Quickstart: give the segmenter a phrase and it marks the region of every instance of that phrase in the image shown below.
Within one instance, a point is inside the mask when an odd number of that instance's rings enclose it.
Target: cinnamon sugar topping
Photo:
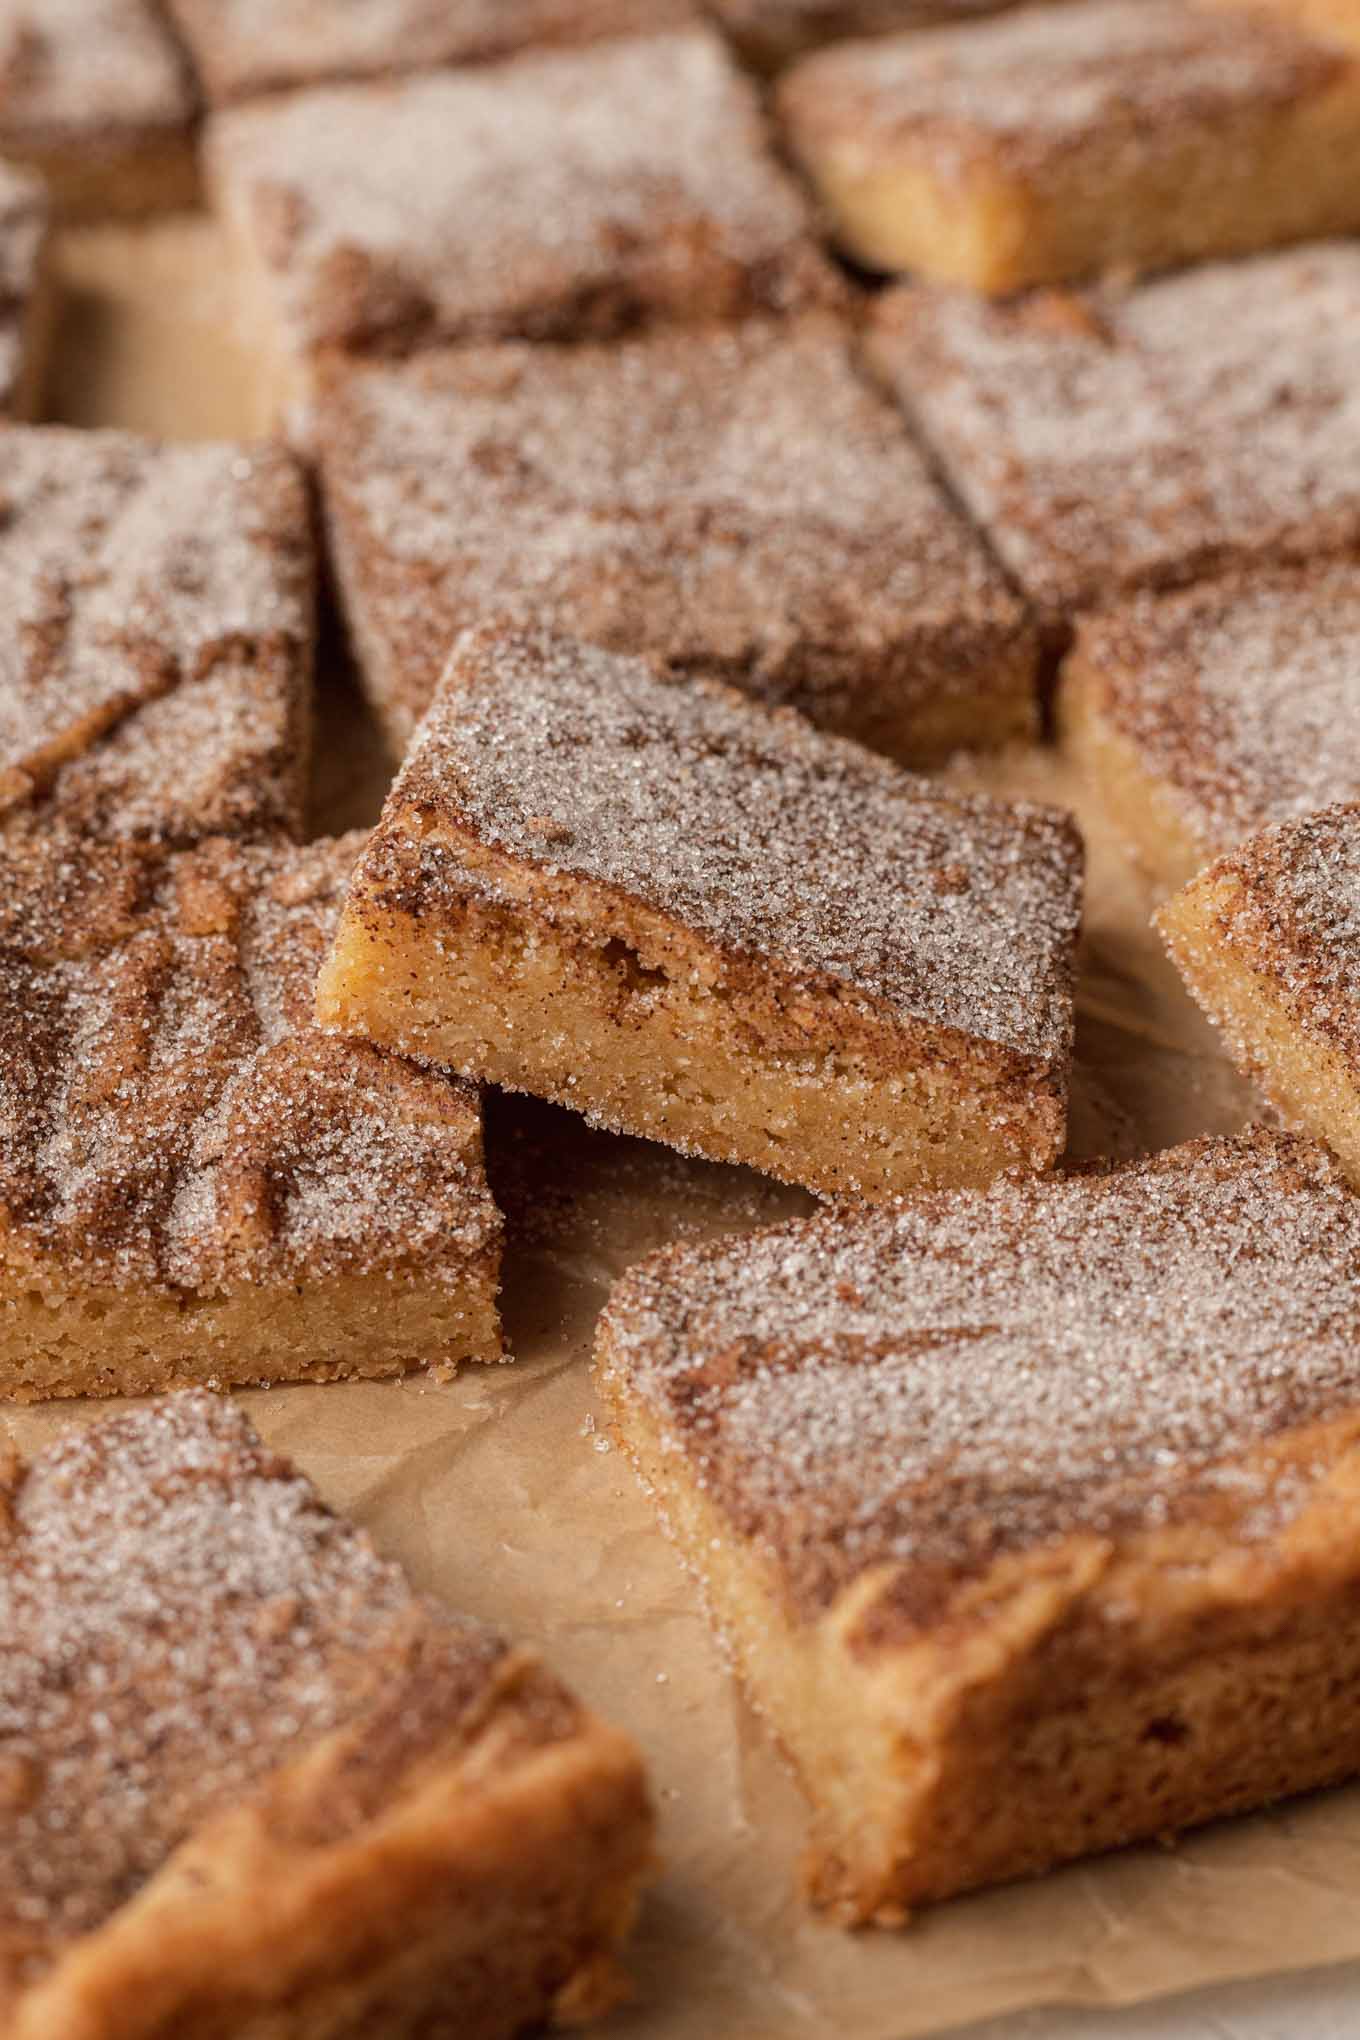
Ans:
[[[49,836],[31,846],[32,871],[11,852],[5,861],[9,947],[0,950],[0,1207],[26,1251],[55,1258],[69,1278],[221,1294],[245,1284],[420,1269],[422,1280],[458,1282],[472,1257],[492,1250],[500,1225],[482,1174],[479,1106],[469,1087],[311,1028],[312,987],[360,841],[356,837],[306,848],[242,847],[217,839],[174,857],[95,851]]]
[[[801,143],[841,142],[868,153],[904,148],[941,177],[960,177],[978,163],[1021,177],[1041,174],[1053,159],[1093,136],[1119,136],[1125,161],[1166,156],[1182,146],[1187,122],[1219,128],[1246,110],[1292,105],[1330,90],[1354,65],[1342,47],[1304,35],[1282,19],[1188,8],[1178,0],[1086,0],[1086,4],[1027,7],[994,20],[846,44],[809,59],[782,84],[779,100]]]
[[[1112,290],[1075,298],[1047,293],[1001,306],[955,291],[900,290],[883,300],[871,349],[875,362],[932,441],[954,484],[1028,592],[1052,619],[1123,590],[1183,582],[1235,561],[1338,553],[1360,544],[1360,363],[1351,339],[1360,315],[1360,246],[1335,242],[1172,274],[1123,293]],[[1083,307],[1089,316],[1067,320],[1049,316],[1054,305]]]
[[[296,465],[276,447],[160,445],[122,433],[22,427],[7,433],[0,485],[0,596],[9,624],[0,647],[0,817],[33,804],[90,833],[188,840],[215,831],[256,831],[300,823],[312,633],[312,559],[305,491]]]
[[[619,346],[560,349],[515,345],[422,356],[407,364],[362,366],[332,380],[320,414],[329,511],[365,637],[377,640],[371,684],[400,690],[399,715],[410,722],[427,704],[458,628],[496,615],[519,627],[535,623],[689,668],[700,665],[770,698],[793,699],[819,721],[850,728],[902,716],[911,697],[966,690],[991,663],[1029,641],[1020,606],[887,407],[854,373],[843,328],[822,314],[711,333],[661,333]]]
[[[564,639],[487,631],[466,633],[394,790],[364,873],[379,884],[390,848],[431,824],[453,840],[444,859],[425,870],[411,906],[438,908],[441,888],[463,893],[499,882],[462,863],[456,838],[509,859],[550,887],[559,874],[631,896],[731,956],[756,956],[811,984],[845,988],[886,1009],[895,1021],[948,1027],[1047,1063],[1065,1061],[1070,1034],[1070,966],[1079,908],[1080,852],[1070,822],[1053,810],[948,793],[782,711],[774,715],[713,683],[665,684],[643,663]]]
[[[132,1897],[206,1818],[243,1809],[279,1766],[298,1760],[338,1729],[352,1733],[359,1753],[327,1811],[337,1833],[360,1823],[394,1789],[406,1767],[448,1735],[484,1694],[506,1649],[494,1635],[423,1603],[361,1533],[332,1515],[288,1463],[266,1450],[235,1406],[207,1395],[187,1393],[65,1437],[0,1485],[0,1789],[6,1841],[0,1856],[0,1990],[32,1981],[68,1941],[95,1928]]]
[[[211,99],[224,102],[286,87],[499,59],[538,45],[582,44],[609,37],[654,32],[693,20],[693,0],[347,0],[342,9],[332,0],[170,0],[171,12],[190,45]]]
[[[1004,1553],[1080,1532],[1120,1533],[1191,1516],[1233,1516],[1238,1537],[1262,1534],[1289,1498],[1255,1448],[1285,1431],[1360,1408],[1360,1204],[1320,1145],[1258,1131],[1233,1139],[1204,1139],[1135,1165],[1064,1180],[1003,1179],[988,1190],[918,1196],[894,1210],[823,1217],[699,1248],[670,1250],[630,1272],[615,1291],[605,1318],[609,1365],[652,1415],[734,1527],[777,1558],[794,1601],[810,1616],[870,1567],[904,1568],[889,1596],[907,1620],[927,1620],[954,1584]]]
[[[328,88],[228,111],[212,123],[208,153],[224,203],[270,272],[290,335],[297,344],[408,348],[438,338],[603,334],[657,315],[693,320],[764,307],[777,310],[834,293],[831,272],[812,246],[802,200],[768,153],[755,98],[711,32],[696,30],[537,56],[479,70],[436,72],[395,84]]]
[[[103,129],[146,130],[186,126],[193,110],[193,93],[184,66],[152,0],[0,0],[0,146],[49,143]]]
[[[1360,795],[1360,743],[1352,735],[1360,702],[1360,568],[1346,561],[1232,577],[1172,596],[1141,596],[1116,612],[1083,623],[1078,638],[1081,659],[1099,680],[1099,713],[1134,746],[1145,769],[1160,781],[1205,849],[1206,859],[1259,827]]]

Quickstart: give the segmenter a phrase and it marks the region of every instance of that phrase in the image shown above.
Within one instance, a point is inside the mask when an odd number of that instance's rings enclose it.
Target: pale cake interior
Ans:
[[[1090,785],[1098,791],[1103,813],[1135,854],[1141,866],[1168,892],[1189,882],[1213,855],[1213,847],[1197,835],[1162,781],[1146,768],[1137,748],[1103,710],[1103,685],[1100,670],[1084,662],[1078,649],[1065,661],[1057,703],[1057,720],[1062,748]]]

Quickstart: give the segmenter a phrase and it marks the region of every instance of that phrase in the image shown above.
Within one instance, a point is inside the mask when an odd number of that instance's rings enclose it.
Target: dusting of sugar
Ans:
[[[814,1611],[865,1569],[888,1562],[908,1568],[902,1604],[921,1605],[998,1554],[1077,1532],[1155,1527],[1203,1498],[1228,1493],[1264,1505],[1269,1480],[1242,1460],[1263,1438],[1352,1408],[1360,1399],[1360,1205],[1320,1146],[1259,1131],[1236,1139],[1207,1139],[1104,1175],[1000,1181],[989,1190],[925,1195],[893,1210],[826,1217],[656,1258],[625,1276],[609,1306],[610,1363],[629,1393],[644,1400],[737,1530],[777,1553],[797,1601]]]
[[[389,647],[390,680],[408,717],[424,711],[459,627],[494,615],[520,626],[538,624],[684,666],[718,668],[769,695],[814,664],[834,670],[847,693],[876,688],[904,694],[903,648],[933,689],[966,684],[1023,630],[1020,605],[887,406],[855,373],[843,328],[823,315],[797,321],[708,333],[664,333],[608,347],[501,346],[358,368],[334,385],[319,414],[329,514],[343,529],[339,554],[350,561],[351,599]],[[825,678],[808,708],[821,721],[854,713]]]
[[[0,0],[0,143],[42,139],[54,130],[86,131],[120,127],[138,129],[187,126],[193,109],[193,92],[178,53],[152,0]]]
[[[731,953],[760,957],[810,981],[832,979],[885,1003],[898,1016],[956,1029],[1041,1061],[1064,1062],[1071,1034],[1070,965],[1080,908],[1080,853],[1070,822],[1057,811],[949,793],[785,712],[773,715],[723,687],[662,682],[645,663],[560,637],[485,631],[465,634],[388,803],[394,827],[406,810],[427,811],[530,864],[623,890]],[[453,852],[442,882],[466,889],[470,879]]]
[[[1179,272],[1129,289],[1069,297],[1046,293],[999,306],[958,291],[914,289],[889,292],[879,309],[871,356],[939,453],[953,483],[1026,589],[1047,613],[1061,613],[1122,590],[1189,580],[1210,568],[1255,558],[1337,552],[1360,544],[1360,365],[1352,338],[1360,312],[1360,247],[1336,241]]]
[[[523,56],[503,66],[430,73],[394,84],[325,88],[227,111],[211,122],[208,146],[217,181],[274,276],[287,320],[302,344],[369,344],[379,333],[467,338],[520,334],[530,338],[627,323],[661,303],[695,317],[691,300],[718,265],[729,297],[735,273],[748,284],[752,302],[780,308],[810,280],[825,295],[828,273],[812,253],[803,201],[767,151],[754,96],[710,31],[696,31],[606,42],[586,50]]]

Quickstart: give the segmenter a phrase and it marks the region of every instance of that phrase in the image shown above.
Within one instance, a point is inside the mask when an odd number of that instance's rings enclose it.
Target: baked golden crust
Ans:
[[[660,32],[695,20],[694,0],[349,0],[341,10],[330,0],[280,0],[280,4],[262,4],[262,0],[169,0],[171,15],[192,52],[208,99],[221,104],[295,87],[504,59],[534,47],[583,44],[612,37]]]
[[[826,1189],[881,1195],[918,1171],[972,1181],[1012,1160],[1042,1167],[1061,1147],[1071,1032],[1071,969],[1080,898],[1080,846],[1068,818],[1053,811],[949,794],[783,711],[773,714],[710,682],[665,683],[645,664],[570,640],[489,629],[465,634],[361,864],[317,994],[321,1023],[581,1108],[598,1121]]]
[[[1222,1031],[1229,1051],[1288,1118],[1330,1143],[1355,1181],[1360,1182],[1360,1006],[1355,993],[1356,928],[1360,915],[1360,806],[1339,804],[1263,830],[1211,865],[1160,910],[1156,923],[1191,992]]]
[[[192,129],[197,100],[186,66],[153,0],[4,0],[0,7],[0,153],[41,172],[61,216],[82,218],[165,210],[193,203],[197,188]]]
[[[120,432],[13,427],[4,434],[5,518],[0,533],[0,572],[10,624],[0,648],[0,841],[36,824],[57,823],[87,837],[123,835],[178,844],[218,833],[263,834],[301,827],[308,750],[315,600],[313,546],[305,483],[296,463],[277,446],[225,444],[163,445]]]
[[[840,287],[812,240],[803,200],[768,150],[755,95],[710,31],[618,39],[589,49],[522,56],[505,65],[430,74],[398,82],[318,89],[220,113],[209,126],[208,167],[218,204],[261,276],[261,290],[288,349],[300,357],[322,347],[401,353],[442,340],[599,337],[660,318],[690,321],[790,308],[840,295]]]
[[[1332,39],[1314,37],[1270,12],[1227,14],[1164,0],[1092,0],[1020,9],[987,21],[844,44],[803,59],[780,82],[776,99],[790,148],[819,192],[843,246],[858,260],[880,270],[916,272],[995,293],[1254,250],[1354,229],[1360,224],[1360,59]]]
[[[625,1739],[590,1716],[531,1654],[418,1598],[361,1534],[330,1514],[288,1463],[269,1453],[230,1403],[186,1395],[66,1438],[4,1480],[3,1695],[6,1848],[0,1874],[0,2013],[14,2039],[78,2031],[89,2040],[160,2040],[223,2032],[274,2039],[444,2030],[507,2036],[562,2006],[599,2003],[649,1855],[651,1825],[640,1761]]]
[[[669,332],[610,346],[559,349],[518,344],[423,355],[406,364],[363,364],[325,377],[316,431],[332,542],[366,685],[396,748],[404,750],[462,628],[497,616],[516,627],[539,626],[651,657],[678,674],[700,669],[912,763],[1036,730],[1038,641],[1020,603],[884,401],[857,376],[844,327],[823,313],[711,332]]]
[[[1236,574],[1174,595],[1142,595],[1111,612],[1081,620],[1063,672],[1058,712],[1067,750],[1083,768],[1144,865],[1167,885],[1184,885],[1210,860],[1259,828],[1360,795],[1360,741],[1350,741],[1360,630],[1360,567],[1344,560]]]
[[[244,847],[219,838],[177,855],[128,844],[93,850],[49,831],[2,857],[7,903],[0,962],[0,1111],[7,1133],[0,1164],[0,1390],[14,1396],[140,1392],[164,1386],[379,1373],[500,1355],[495,1305],[500,1222],[484,1180],[479,1102],[467,1087],[311,1028],[312,987],[360,841]]]
[[[1126,291],[1040,293],[1011,305],[991,305],[963,292],[902,289],[883,298],[869,345],[870,358],[933,446],[953,485],[1050,627],[1063,630],[1076,612],[1137,588],[1179,585],[1237,565],[1354,552],[1360,544],[1360,433],[1356,359],[1348,337],[1360,312],[1360,247],[1339,242],[1169,275]]]
[[[1360,1566],[1352,1499],[1360,1473],[1360,1205],[1320,1146],[1259,1131],[1231,1140],[1206,1139],[1128,1167],[910,1199],[882,1213],[843,1213],[655,1257],[624,1276],[599,1325],[600,1384],[671,1533],[702,1580],[719,1629],[815,1802],[814,1886],[853,1916],[880,1915],[1345,1775],[1358,1761],[1354,1686],[1339,1704],[1334,1668],[1360,1660],[1352,1614]]]

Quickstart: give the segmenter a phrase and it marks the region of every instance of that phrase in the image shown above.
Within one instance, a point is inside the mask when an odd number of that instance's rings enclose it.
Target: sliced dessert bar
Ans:
[[[1329,1142],[1354,1182],[1360,1184],[1360,894],[1360,805],[1340,804],[1263,830],[1211,865],[1162,908],[1156,920],[1174,961],[1196,999],[1222,1031],[1231,1054],[1289,1119]]]
[[[0,581],[9,625],[0,643],[0,842],[17,827],[58,818],[87,835],[128,835],[183,842],[216,832],[248,833],[300,828],[306,776],[314,634],[313,545],[305,483],[292,458],[275,446],[234,444],[161,445],[125,433],[54,428],[14,428],[3,435],[4,517],[0,524]]]
[[[210,125],[207,160],[217,203],[238,243],[257,304],[262,348],[276,361],[279,404],[295,405],[309,393],[308,357],[321,348],[404,353],[440,340],[598,337],[657,317],[692,321],[788,308],[839,292],[831,271],[811,238],[805,202],[769,151],[753,88],[738,74],[711,30],[610,41],[584,50],[522,55],[506,64],[285,95],[221,113]]]
[[[340,7],[332,0],[169,0],[170,13],[191,50],[208,99],[219,104],[293,87],[500,59],[533,47],[587,43],[612,37],[655,32],[694,20],[694,0],[348,0]]]
[[[1360,796],[1360,565],[1339,561],[1255,571],[1173,594],[1138,596],[1119,609],[1083,620],[1064,669],[1058,712],[1066,748],[1097,790],[1108,813],[1151,874],[1170,887],[1183,885],[1214,857],[1265,825]]]
[[[0,854],[0,1394],[19,1398],[134,1393],[167,1387],[380,1375],[501,1355],[496,1305],[500,1223],[483,1175],[480,1105],[470,1088],[367,1047],[324,1036],[310,1024],[314,982],[360,842],[242,846],[220,838],[169,856],[123,842],[87,850],[55,829]]]
[[[588,1712],[533,1653],[418,1596],[361,1532],[331,1514],[299,1472],[265,1447],[232,1404],[192,1393],[66,1435],[30,1462],[0,1467],[5,1566],[0,1588],[0,1765],[5,1844],[0,1854],[0,2019],[10,2040],[211,2040],[348,2040],[455,2032],[469,2040],[507,2040],[553,2014],[583,2018],[614,1995],[614,1961],[649,1860],[651,1820],[641,1762],[627,1738]]]
[[[701,669],[914,764],[1035,729],[1037,636],[1021,605],[884,400],[859,379],[845,331],[828,313],[795,321],[659,333],[623,344],[561,348],[520,344],[426,354],[407,364],[361,364],[325,378],[317,434],[334,556],[366,685],[398,754],[430,700],[458,630],[493,616],[647,654],[677,673]]]
[[[59,213],[68,219],[143,214],[193,205],[199,192],[193,132],[196,99],[189,73],[155,0],[0,0],[0,154],[42,173]]]
[[[709,681],[663,683],[645,663],[569,640],[485,630],[464,636],[359,867],[317,994],[322,1025],[578,1108],[599,1123],[835,1193],[880,1198],[918,1182],[977,1182],[1008,1166],[1045,1167],[1063,1147],[1072,1024],[1071,974],[1080,898],[1081,847],[1069,819],[1053,810],[958,795]]]
[[[1080,296],[1043,292],[1009,305],[992,305],[963,292],[904,289],[886,296],[870,344],[870,357],[934,447],[953,485],[1052,629],[1065,629],[1073,612],[1137,587],[1183,583],[1245,561],[1360,551],[1360,355],[1352,341],[1360,316],[1360,244],[1333,242]]]
[[[598,1328],[600,1383],[624,1444],[704,1594],[748,1690],[795,1765],[816,1811],[810,1865],[814,1893],[849,1918],[894,1921],[914,1905],[1250,1807],[1355,1773],[1360,1757],[1360,1205],[1320,1147],[1264,1133],[1192,1144],[1118,1170],[915,1197],[886,1212],[833,1215],[654,1257],[623,1277]]]
[[[1022,9],[995,20],[840,45],[807,58],[783,79],[776,98],[789,144],[827,207],[842,246],[861,263],[885,271],[909,270],[992,293],[1245,251],[1360,228],[1360,56],[1269,13],[1205,11],[1178,0],[1088,0]]]

